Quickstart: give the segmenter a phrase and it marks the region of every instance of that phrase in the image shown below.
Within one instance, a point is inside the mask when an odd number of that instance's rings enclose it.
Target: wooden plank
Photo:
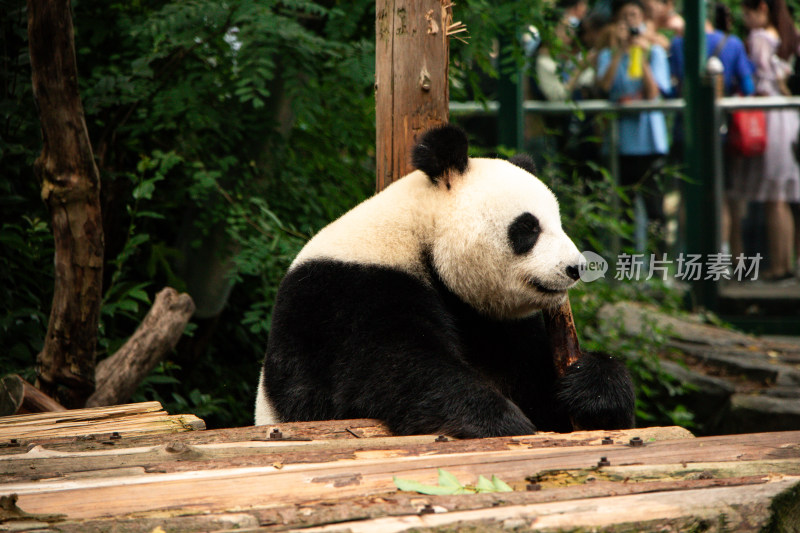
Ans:
[[[68,410],[64,412],[52,412],[25,414],[6,417],[0,417],[0,428],[9,425],[15,425],[28,423],[35,424],[41,424],[61,420],[87,420],[117,416],[127,416],[152,412],[160,412],[164,410],[159,402],[152,401],[114,406]]]
[[[256,509],[188,515],[180,509],[149,515],[138,515],[134,518],[119,517],[66,521],[57,523],[58,530],[64,533],[106,532],[110,530],[151,532],[157,527],[167,528],[174,533],[180,532],[211,531],[263,527],[258,531],[321,526],[329,524],[394,516],[415,515],[433,511],[442,512],[455,512],[516,505],[576,500],[586,498],[676,490],[690,490],[721,486],[738,486],[767,483],[767,479],[760,475],[758,478],[710,479],[640,483],[587,483],[580,486],[532,491],[445,496],[427,496],[404,492],[396,492],[367,496],[314,501],[298,505],[294,504],[274,506],[267,509]]]
[[[800,459],[800,432],[729,436],[655,442],[639,447],[617,444],[606,446],[574,446],[559,448],[524,448],[507,451],[454,453],[437,455],[348,460],[319,464],[265,465],[248,467],[80,480],[60,480],[0,485],[0,494],[19,493],[19,505],[25,512],[66,514],[72,518],[119,516],[180,508],[188,512],[198,512],[258,508],[318,500],[370,495],[394,490],[392,476],[414,479],[427,483],[435,482],[437,468],[445,468],[465,483],[475,483],[478,475],[490,476],[494,474],[509,482],[521,482],[527,477],[548,470],[593,468],[602,455],[613,465],[684,463],[777,459]]]
[[[336,440],[352,440],[377,436],[392,436],[383,423],[370,419],[329,421],[287,423],[274,426],[230,428],[225,429],[172,433],[169,437],[169,442],[189,445],[254,441],[273,441],[269,437],[272,429],[282,430],[283,441],[289,442],[315,439]],[[79,451],[104,450],[108,449],[110,432],[87,435],[42,436],[17,439],[16,446],[12,447],[0,440],[0,456],[8,454],[25,453],[25,448],[38,445],[46,446],[50,450]],[[151,433],[118,431],[120,438],[113,441],[113,446],[117,448],[161,446],[167,443],[163,433]]]
[[[55,449],[41,445],[29,447],[26,453],[0,455],[0,483],[61,477],[69,477],[70,473],[80,472],[83,477],[92,470],[102,471],[124,467],[141,467],[143,472],[176,472],[197,469],[214,469],[279,464],[323,463],[348,459],[384,459],[472,452],[502,451],[559,446],[599,446],[605,438],[627,443],[633,435],[650,442],[692,437],[686,429],[670,427],[600,432],[577,432],[569,434],[548,433],[527,437],[442,441],[437,436],[429,435],[341,440],[296,441],[266,440],[243,442],[224,442],[204,444],[188,444],[173,438],[163,444],[134,447],[124,447],[112,441],[81,443],[71,450]]]
[[[274,441],[269,438],[273,429],[278,429],[284,441],[303,442],[309,440],[358,440],[369,438],[392,436],[385,424],[373,419],[323,421],[283,423],[271,426],[218,429],[199,432],[187,432],[171,435],[169,442],[193,445],[255,441]],[[606,437],[616,441],[627,441],[633,436],[638,436],[644,440],[659,440],[693,438],[692,434],[683,428],[672,426],[619,431],[593,432],[574,432],[569,434],[541,433],[526,441],[528,445],[541,446],[587,445],[598,444]],[[83,438],[77,439],[73,436],[22,440],[21,448],[31,445],[44,445],[50,450],[83,451],[108,448],[99,438]],[[114,447],[136,447],[159,446],[166,444],[163,436],[158,434],[132,434],[120,432],[122,438],[114,442]],[[21,453],[20,447],[13,449],[3,449],[0,439],[0,453]]]
[[[771,519],[770,505],[775,497],[796,487],[800,481],[800,477],[786,477],[755,486],[728,487],[661,493],[652,493],[496,508],[450,513],[431,513],[334,524],[318,528],[302,529],[308,533],[319,533],[333,531],[349,531],[353,533],[393,533],[413,528],[418,530],[482,525],[481,530],[518,528],[528,530],[595,528],[631,525],[638,530],[651,530],[664,522],[675,524],[699,524],[704,521],[717,522],[723,517],[726,530],[733,531],[757,530]]]
[[[604,528],[603,516],[613,516],[614,524],[639,530],[654,527],[691,528],[723,515],[726,526],[763,527],[770,518],[768,502],[786,487],[800,492],[800,432],[696,438],[683,428],[650,428],[466,440],[442,439],[435,435],[390,437],[384,425],[374,420],[327,421],[156,435],[124,431],[112,441],[105,432],[86,439],[75,433],[108,422],[136,427],[164,414],[156,403],[99,412],[69,412],[69,420],[43,419],[44,427],[75,424],[66,434],[31,439],[14,448],[0,447],[0,496],[17,495],[18,501],[0,516],[1,529],[52,529],[80,533],[116,529],[151,532],[158,527],[169,531],[266,530],[332,525],[390,531],[409,527],[460,528],[466,525],[483,529],[565,527],[555,520],[565,513],[585,519],[568,527]],[[475,483],[478,475],[497,475],[518,490],[513,493],[434,497],[395,491],[393,476],[434,483],[440,466],[458,477],[465,484]],[[36,428],[31,419],[18,419],[4,427]],[[441,525],[428,525],[429,516],[446,517]],[[635,513],[621,511],[628,505],[638,506]],[[787,517],[800,511],[789,505]],[[444,514],[427,515],[432,511],[448,511]]]
[[[536,482],[544,488],[569,486],[591,482],[607,481],[629,483],[706,480],[758,478],[775,473],[787,475],[800,476],[800,460],[796,459],[776,459],[747,461],[675,463],[609,466],[600,469],[560,470],[539,473]]]
[[[0,442],[12,439],[22,440],[70,437],[81,435],[94,435],[113,432],[140,433],[158,433],[196,430],[205,428],[203,421],[192,415],[168,415],[158,401],[116,406],[79,409],[58,412],[40,413],[0,417]]]

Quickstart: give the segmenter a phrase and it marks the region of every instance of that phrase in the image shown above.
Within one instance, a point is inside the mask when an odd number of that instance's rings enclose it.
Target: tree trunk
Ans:
[[[43,148],[34,165],[34,173],[42,188],[42,197],[51,212],[55,245],[55,287],[47,334],[43,349],[37,357],[37,387],[67,407],[81,407],[94,389],[95,353],[102,290],[103,236],[99,196],[99,176],[92,152],[79,93],[69,0],[27,0],[29,45],[34,96],[37,104],[42,128]]]
[[[448,0],[376,0],[376,120],[377,190],[379,191],[411,171],[410,152],[419,134],[436,125],[447,123],[449,118],[449,96],[448,73],[449,46],[447,29],[452,19],[451,4]]]

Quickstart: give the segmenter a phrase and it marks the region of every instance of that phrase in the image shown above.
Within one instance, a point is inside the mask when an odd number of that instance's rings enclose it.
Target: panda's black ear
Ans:
[[[423,172],[436,184],[442,176],[451,171],[461,174],[465,171],[468,165],[468,141],[465,132],[457,126],[446,124],[429,130],[422,136],[419,142],[412,151],[412,165]]]
[[[527,154],[516,154],[509,159],[509,162],[525,170],[535,176],[537,172],[535,163],[531,157]]]

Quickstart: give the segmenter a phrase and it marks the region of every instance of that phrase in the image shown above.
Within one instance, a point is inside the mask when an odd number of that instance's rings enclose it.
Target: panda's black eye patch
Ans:
[[[538,219],[532,213],[527,212],[517,216],[508,229],[508,235],[512,250],[515,254],[520,255],[527,253],[533,248],[541,232],[541,228]]]

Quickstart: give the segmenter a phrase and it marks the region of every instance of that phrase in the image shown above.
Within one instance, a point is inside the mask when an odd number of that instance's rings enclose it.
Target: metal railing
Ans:
[[[590,114],[604,113],[614,116],[648,111],[681,112],[685,109],[685,101],[681,98],[670,99],[633,101],[621,104],[599,99],[563,102],[528,100],[523,102],[523,112],[528,113],[564,115],[579,112]],[[744,109],[777,109],[800,108],[800,96],[741,97],[737,96],[716,99],[717,120],[721,120],[720,113]],[[609,171],[616,180],[619,175],[619,125],[615,119],[609,122]],[[450,102],[450,111],[454,113],[497,113],[500,107],[498,102],[490,101],[485,104],[477,102]],[[716,144],[717,148],[715,156],[719,161],[722,152],[721,135],[717,135]],[[715,180],[721,187],[720,165],[716,165],[717,170]],[[717,126],[714,131],[720,131]]]
[[[599,113],[604,112],[621,114],[648,111],[682,111],[685,106],[684,100],[681,98],[635,101],[622,104],[614,103],[604,99],[583,100],[566,102],[556,102],[533,100],[526,100],[523,104],[523,111],[550,114],[565,114],[572,113],[578,110],[589,113]],[[742,97],[736,96],[717,99],[718,107],[725,110],[750,109],[775,109],[800,107],[800,96]],[[450,102],[450,112],[461,113],[478,113],[485,112],[494,113],[499,110],[499,103],[495,101],[488,101],[485,105],[478,102]]]
[[[523,102],[523,113],[530,113],[556,115],[565,115],[580,112],[588,114],[598,114],[603,113],[615,116],[648,111],[683,112],[686,104],[682,98],[634,101],[620,104],[601,99],[560,102],[529,100]],[[775,109],[800,108],[800,96],[742,97],[737,96],[716,99],[717,115],[719,120],[719,112],[729,112],[742,109]],[[619,125],[615,119],[609,122],[609,171],[616,180],[619,175]],[[477,102],[450,102],[450,111],[454,113],[497,113],[501,107],[497,101],[490,101],[485,104]],[[718,135],[716,141],[718,154],[721,154],[721,136]],[[720,164],[714,180],[722,184],[719,172]]]

